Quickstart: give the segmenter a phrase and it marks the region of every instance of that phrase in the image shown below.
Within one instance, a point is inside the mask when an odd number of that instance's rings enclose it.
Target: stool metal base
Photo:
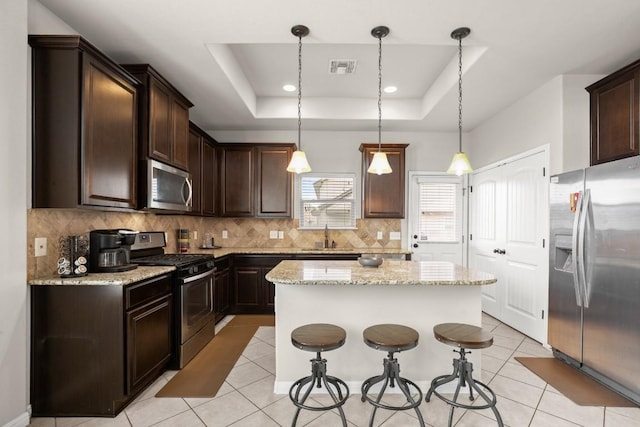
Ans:
[[[320,352],[317,352],[316,358],[311,359],[311,375],[297,380],[291,387],[289,391],[289,396],[292,402],[297,408],[292,423],[292,427],[295,427],[301,409],[313,411],[324,411],[337,408],[339,412],[343,427],[347,427],[346,417],[342,408],[349,396],[349,389],[346,383],[340,379],[326,374],[326,359],[321,358]],[[315,384],[318,389],[324,386],[334,403],[335,404],[327,406],[310,406],[305,403]]]
[[[473,368],[473,364],[466,359],[466,352],[464,348],[454,351],[460,353],[460,358],[454,359],[453,364],[454,369],[452,374],[438,376],[432,380],[430,388],[426,394],[425,401],[429,402],[432,394],[436,395],[437,397],[451,406],[449,414],[448,426],[452,427],[454,408],[460,408],[473,410],[486,409],[491,408],[497,420],[498,426],[503,427],[503,423],[500,415],[496,407],[497,398],[494,392],[485,384],[479,381],[474,380],[472,376]],[[474,405],[461,403],[457,401],[461,387],[467,387],[467,383],[469,388],[469,400],[474,401],[474,390],[483,398],[486,404],[482,405]],[[453,399],[449,399],[438,392],[436,389],[443,385],[456,380],[458,381]]]
[[[400,376],[400,369],[399,364],[393,356],[393,352],[389,352],[388,357],[384,359],[383,363],[384,367],[384,372],[380,375],[372,377],[364,381],[361,388],[362,402],[367,401],[374,407],[370,419],[369,427],[374,426],[374,419],[378,408],[389,410],[402,410],[415,409],[419,422],[421,427],[425,426],[424,420],[418,407],[422,400],[423,395],[421,390],[416,384],[409,380]],[[396,384],[405,396],[409,405],[403,406],[391,406],[380,402],[388,385],[393,388]],[[368,392],[371,387],[379,382],[384,382],[380,391],[375,398],[369,396]],[[417,392],[419,396],[416,400],[411,395],[411,389]]]

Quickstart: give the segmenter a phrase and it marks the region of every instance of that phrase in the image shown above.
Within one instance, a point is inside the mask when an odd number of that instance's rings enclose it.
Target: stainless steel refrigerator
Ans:
[[[594,378],[640,404],[640,155],[550,177],[550,245],[548,338],[555,356],[583,370]]]

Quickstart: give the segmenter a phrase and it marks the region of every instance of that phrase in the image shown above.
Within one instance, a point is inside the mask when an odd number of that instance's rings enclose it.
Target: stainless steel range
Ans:
[[[131,262],[140,265],[154,265],[175,266],[176,270],[174,274],[175,328],[175,368],[182,368],[214,337],[215,325],[214,300],[214,277],[215,269],[213,256],[208,254],[165,254],[166,236],[164,232],[142,232],[137,235],[135,243],[131,247]]]

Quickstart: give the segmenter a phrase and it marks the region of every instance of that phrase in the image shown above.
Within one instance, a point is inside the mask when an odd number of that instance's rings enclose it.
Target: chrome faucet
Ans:
[[[324,238],[324,247],[325,249],[329,248],[329,242],[328,229],[328,225],[325,225]]]

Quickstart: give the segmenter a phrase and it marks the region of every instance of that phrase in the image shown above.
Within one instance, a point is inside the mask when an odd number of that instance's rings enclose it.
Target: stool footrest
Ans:
[[[436,395],[439,399],[450,405],[449,421],[448,426],[452,427],[454,408],[460,408],[474,410],[491,409],[495,416],[499,427],[503,427],[502,419],[496,407],[497,400],[496,395],[490,387],[479,381],[474,380],[472,376],[473,368],[473,364],[466,359],[463,347],[460,352],[461,357],[458,359],[454,359],[454,369],[452,374],[439,376],[433,379],[430,387],[425,397],[425,401],[429,402],[432,394]],[[461,388],[468,386],[469,392],[469,400],[474,401],[474,391],[487,402],[482,405],[475,405],[458,402],[458,399]],[[457,384],[453,399],[449,399],[438,392],[436,388],[457,380]]]
[[[301,409],[313,411],[325,411],[338,408],[343,427],[347,427],[346,417],[342,408],[349,396],[349,389],[346,383],[341,379],[326,374],[326,359],[321,358],[320,352],[318,352],[317,357],[311,360],[312,367],[310,376],[304,377],[293,383],[289,391],[289,395],[290,399],[296,407],[296,411],[291,426],[295,426]],[[331,397],[333,404],[325,406],[310,406],[305,403],[315,385],[316,388],[324,388]]]
[[[393,358],[393,352],[389,352],[389,356],[383,360],[384,372],[380,375],[371,377],[364,381],[361,387],[361,398],[362,402],[368,401],[374,407],[372,413],[369,426],[374,426],[374,419],[378,408],[396,411],[414,409],[421,427],[425,426],[424,420],[418,407],[422,402],[423,394],[418,385],[411,381],[399,375],[400,369],[397,359]],[[409,404],[402,406],[394,406],[381,403],[382,398],[388,386],[394,387],[397,385]],[[369,389],[378,383],[382,383],[382,387],[375,398],[368,395]],[[417,399],[412,398],[412,392],[418,395]]]

